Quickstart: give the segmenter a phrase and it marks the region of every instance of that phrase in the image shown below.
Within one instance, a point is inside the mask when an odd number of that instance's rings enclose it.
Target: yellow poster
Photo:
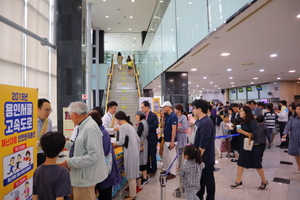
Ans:
[[[36,152],[37,118],[37,105],[38,93],[37,89],[26,88],[6,85],[0,85],[0,91],[1,95],[0,102],[0,130],[1,128],[0,137],[1,144],[0,159],[0,166],[1,170],[0,175],[0,180],[2,180],[0,194],[0,198],[6,200],[28,200],[32,198],[32,188],[33,182],[32,178],[36,165]]]
[[[159,116],[160,114],[160,98],[153,98],[153,112],[157,115]]]

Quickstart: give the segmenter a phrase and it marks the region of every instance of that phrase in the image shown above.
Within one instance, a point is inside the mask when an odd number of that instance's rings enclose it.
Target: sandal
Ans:
[[[266,183],[261,183],[261,186],[258,187],[259,190],[263,190],[267,188],[266,187],[270,184],[269,183],[267,180]]]
[[[233,189],[243,185],[242,181],[239,183],[235,182],[234,185],[230,185],[231,189]]]

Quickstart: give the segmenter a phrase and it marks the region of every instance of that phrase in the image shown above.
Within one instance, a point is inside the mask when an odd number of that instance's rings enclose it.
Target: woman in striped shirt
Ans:
[[[265,121],[264,123],[267,127],[270,135],[272,139],[272,143],[273,143],[274,137],[273,130],[275,127],[275,123],[276,115],[273,109],[273,106],[271,104],[267,104],[266,108],[267,112],[264,113]],[[271,148],[271,145],[269,145],[269,148]]]
[[[300,174],[300,104],[296,106],[296,111],[294,115],[290,118],[285,127],[283,134],[284,134],[282,138],[286,138],[288,134],[289,135],[290,139],[289,143],[288,154],[292,156],[295,156],[295,159],[298,166],[298,168],[296,172],[298,174]]]

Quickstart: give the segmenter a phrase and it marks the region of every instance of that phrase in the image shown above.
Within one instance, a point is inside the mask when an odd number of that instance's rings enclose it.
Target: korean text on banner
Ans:
[[[0,166],[1,170],[0,175],[1,182],[0,198],[5,200],[16,199],[32,199],[32,178],[36,164],[36,152],[37,118],[37,102],[38,94],[37,89],[28,88],[4,85],[0,85],[0,91],[1,95],[0,102],[0,142],[1,147],[0,156]]]

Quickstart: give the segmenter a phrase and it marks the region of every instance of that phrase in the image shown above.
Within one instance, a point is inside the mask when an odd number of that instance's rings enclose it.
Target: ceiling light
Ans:
[[[192,71],[196,71],[198,70],[194,68],[192,69],[190,70]]]
[[[205,88],[201,88],[204,90],[205,90]]]
[[[297,79],[300,80],[300,78]]]
[[[300,18],[300,14],[296,16],[298,17],[296,18]]]
[[[213,82],[210,82],[210,84],[213,84]]]
[[[182,76],[187,76],[187,73],[182,73]]]
[[[229,53],[222,53],[221,56],[229,56],[231,54]]]
[[[206,90],[209,91],[209,89]]]
[[[106,16],[106,18],[109,18],[109,16]]]
[[[271,54],[270,57],[277,57],[277,54]]]
[[[214,87],[218,87],[216,84]]]
[[[199,87],[199,85],[196,86]]]
[[[220,88],[217,89],[220,90]]]
[[[254,84],[254,82],[249,83],[252,84]]]
[[[231,71],[233,70],[229,68],[228,70],[227,68],[227,71]]]
[[[157,86],[160,87],[162,86]]]
[[[231,86],[234,87],[234,85]]]
[[[194,89],[193,91],[195,91]]]
[[[171,29],[171,31],[174,31],[174,29]]]
[[[189,2],[189,4],[192,4],[192,2]]]
[[[135,0],[131,0],[131,2],[135,2]]]
[[[107,0],[102,0],[105,1]]]
[[[261,72],[262,72],[265,70],[263,69],[258,70]]]
[[[233,77],[229,77],[229,79],[233,79]]]
[[[288,72],[292,73],[296,72],[296,70],[291,70]]]
[[[131,30],[131,28],[128,29]]]
[[[230,84],[234,84],[234,82],[230,82]]]
[[[110,28],[107,29],[110,30]]]
[[[133,18],[133,16],[130,16],[130,18]]]
[[[135,37],[134,40],[136,39]]]
[[[203,79],[207,79],[207,77],[203,77]]]
[[[163,0],[161,0],[160,3],[163,3]]]
[[[180,18],[177,18],[178,21]]]
[[[257,77],[252,78],[255,79],[255,80],[259,78]]]
[[[172,82],[175,80],[171,79],[168,81]]]
[[[191,82],[188,82],[188,84],[191,84]]]
[[[279,80],[282,78],[280,77],[276,78]]]

